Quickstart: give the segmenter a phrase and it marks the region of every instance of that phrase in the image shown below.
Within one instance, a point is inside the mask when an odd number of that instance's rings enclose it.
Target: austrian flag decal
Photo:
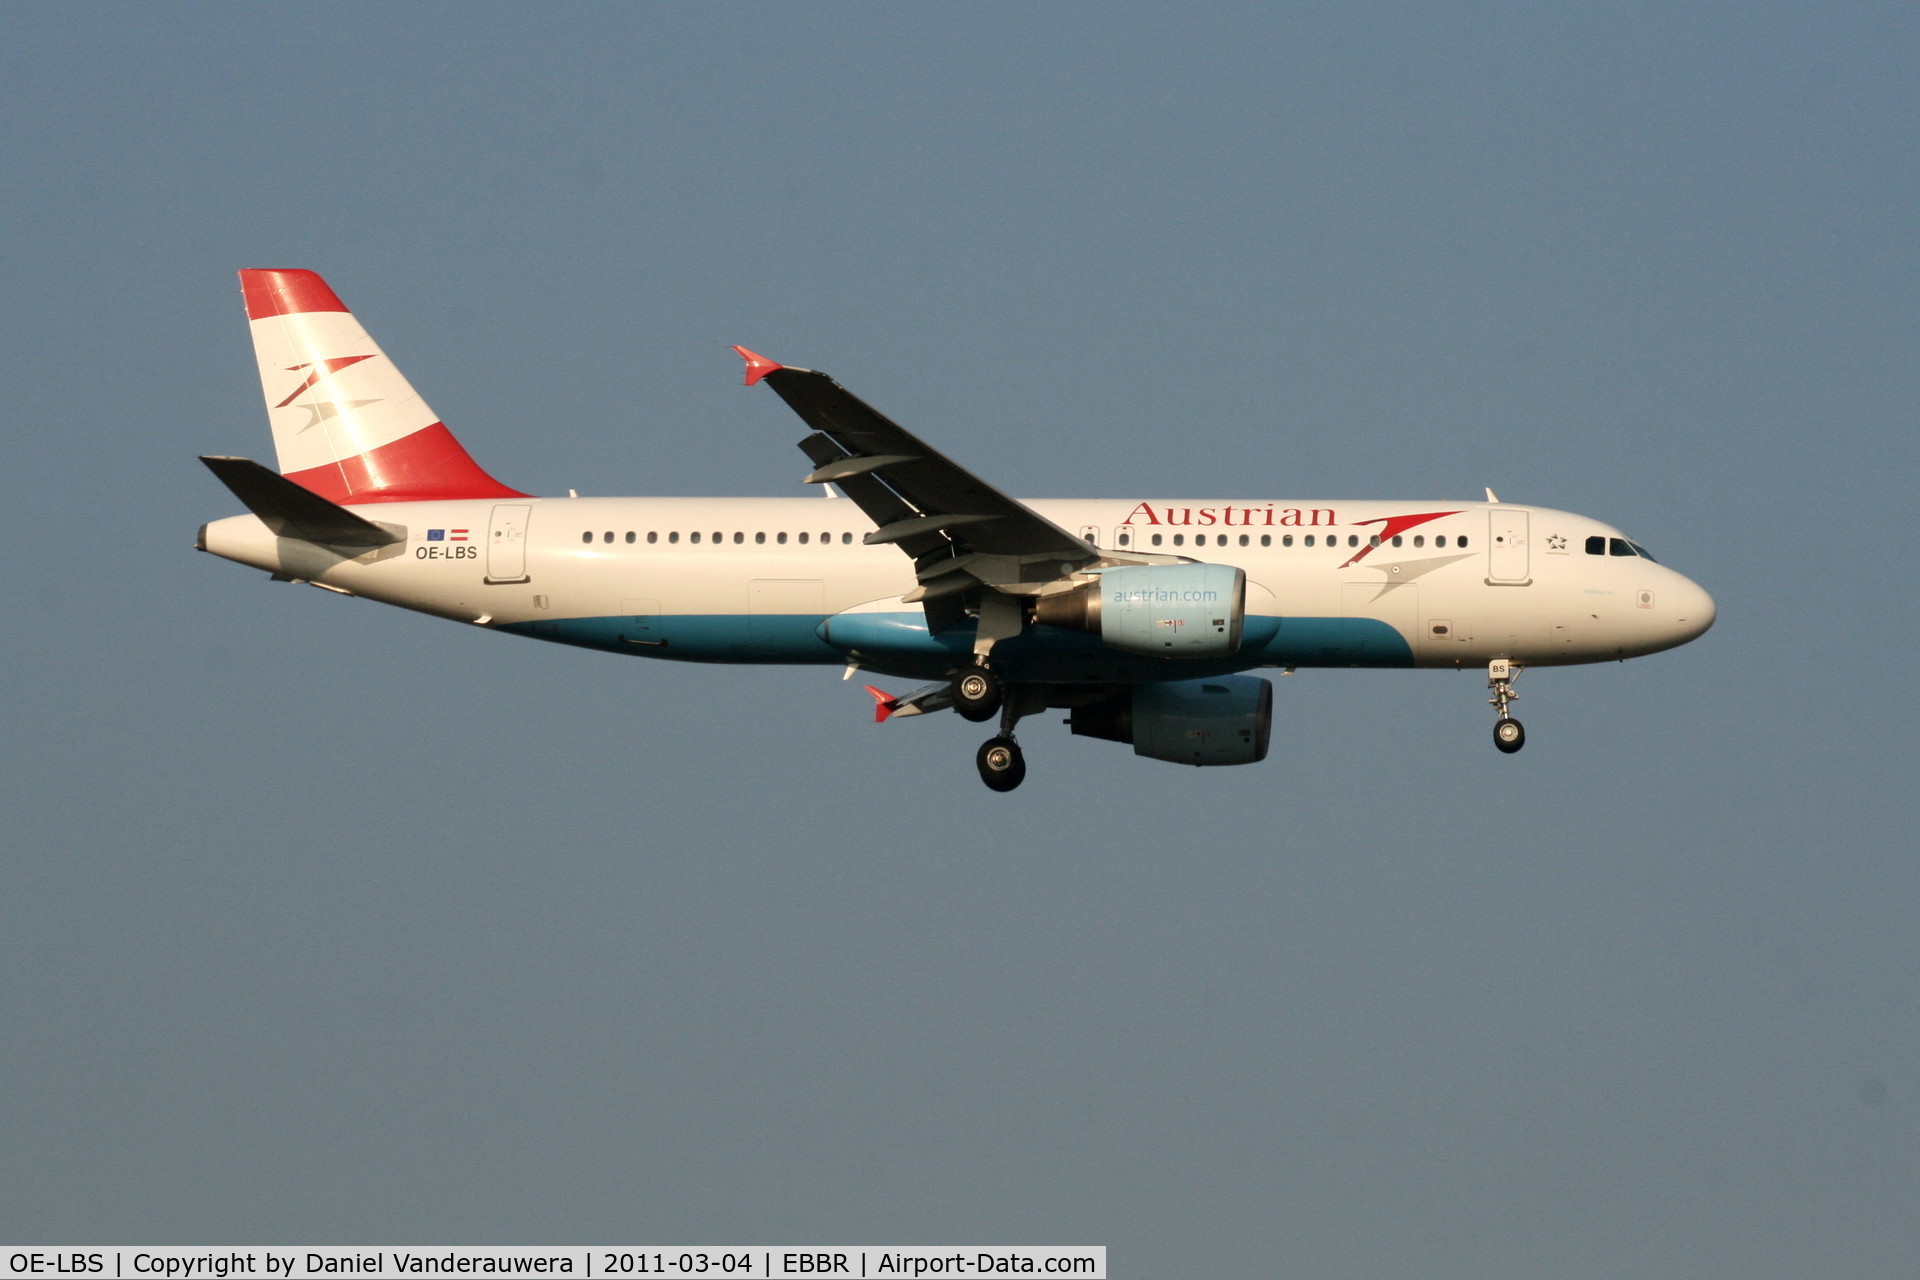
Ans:
[[[444,541],[453,542],[468,542],[468,529],[428,529],[426,533],[426,540],[430,542]]]

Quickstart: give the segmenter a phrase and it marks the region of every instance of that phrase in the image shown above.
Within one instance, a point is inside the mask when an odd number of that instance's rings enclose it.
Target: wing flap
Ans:
[[[803,482],[807,484],[829,483],[918,459],[901,455],[876,455],[861,457],[848,455],[819,467],[808,475]]]

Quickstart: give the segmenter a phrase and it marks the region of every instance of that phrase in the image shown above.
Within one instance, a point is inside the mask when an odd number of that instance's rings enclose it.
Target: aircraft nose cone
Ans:
[[[1691,640],[1706,632],[1715,622],[1717,615],[1716,605],[1709,593],[1690,580],[1683,579],[1676,598],[1675,621],[1683,643]]]

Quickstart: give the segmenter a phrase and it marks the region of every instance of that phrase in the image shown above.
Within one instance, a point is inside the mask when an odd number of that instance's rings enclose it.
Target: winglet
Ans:
[[[781,370],[783,366],[742,346],[736,345],[732,348],[742,357],[746,364],[744,386],[752,386],[771,373]]]
[[[875,699],[875,723],[883,723],[891,716],[898,705],[898,700],[886,692],[871,685],[864,685],[865,690]]]

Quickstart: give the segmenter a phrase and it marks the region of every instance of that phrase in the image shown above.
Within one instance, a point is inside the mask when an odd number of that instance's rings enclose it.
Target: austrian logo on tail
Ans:
[[[333,373],[373,357],[369,354],[325,359],[316,364],[308,363],[288,367],[287,372],[298,372],[304,369],[312,370],[300,384],[274,408],[288,407],[296,397],[315,386],[323,378]]]
[[[378,398],[346,401],[306,401],[296,405],[292,403],[302,394],[316,387],[322,380],[339,371],[374,357],[371,355],[329,358],[315,363],[290,366],[287,371],[296,373],[302,370],[311,370],[300,384],[274,408],[294,407],[306,409],[310,415],[309,421],[298,429],[302,433],[342,413],[363,408],[380,402]]]

